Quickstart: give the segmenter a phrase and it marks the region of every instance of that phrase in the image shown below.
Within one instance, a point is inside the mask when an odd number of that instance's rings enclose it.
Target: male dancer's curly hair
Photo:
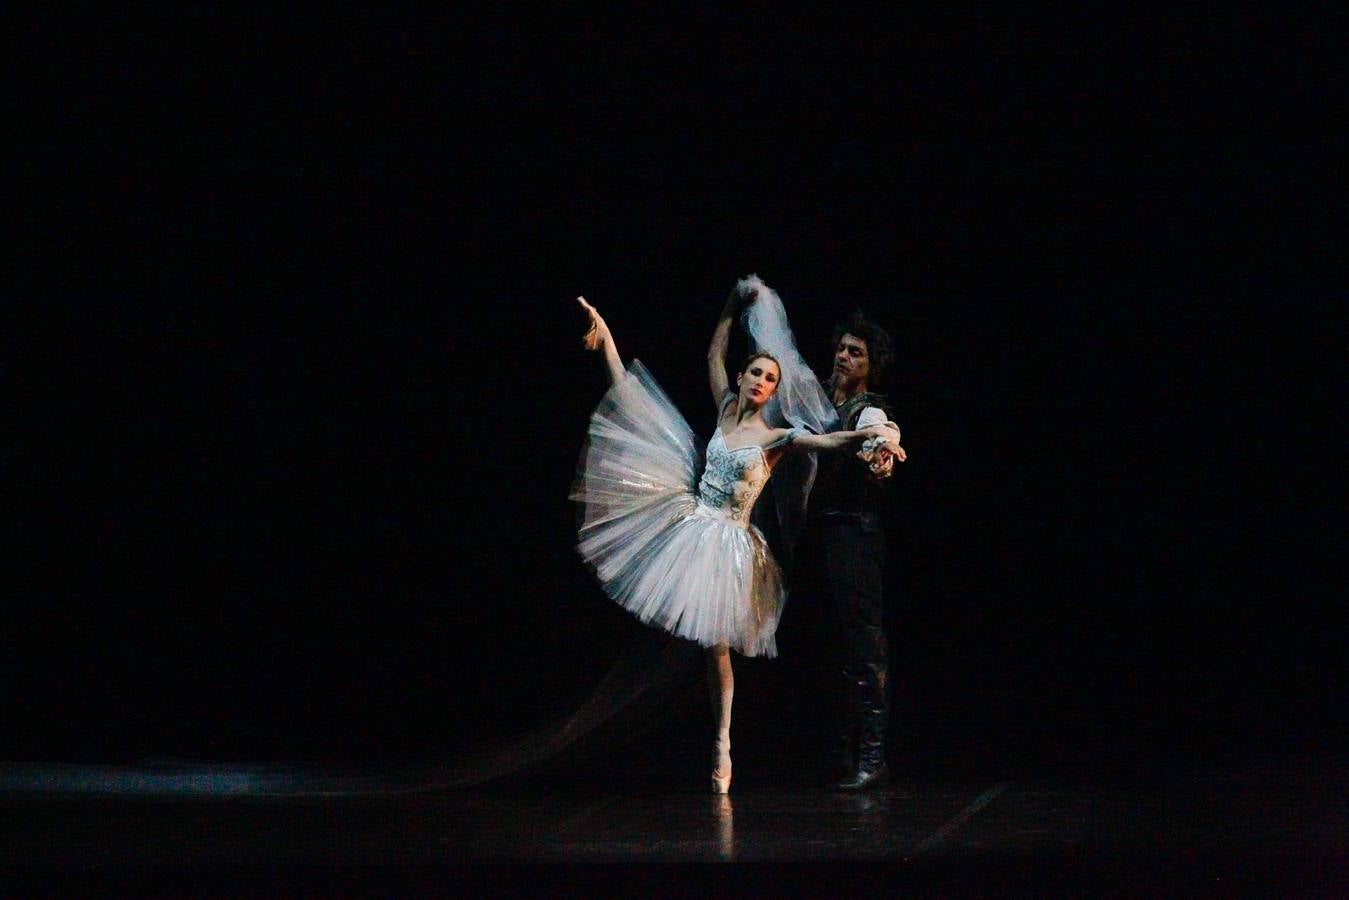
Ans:
[[[869,362],[868,388],[875,390],[884,385],[888,374],[894,362],[894,346],[890,335],[880,326],[866,318],[860,309],[850,314],[848,318],[835,327],[830,352],[836,352],[841,338],[847,333],[866,342]]]

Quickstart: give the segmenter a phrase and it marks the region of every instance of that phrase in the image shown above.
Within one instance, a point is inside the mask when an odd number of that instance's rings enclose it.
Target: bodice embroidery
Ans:
[[[707,448],[705,468],[699,484],[698,492],[701,503],[724,514],[743,527],[747,527],[753,506],[771,472],[765,453],[757,444],[731,449],[726,446],[724,437],[719,426]]]

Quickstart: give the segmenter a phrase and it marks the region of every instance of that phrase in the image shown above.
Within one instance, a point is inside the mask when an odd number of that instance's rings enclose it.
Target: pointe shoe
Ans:
[[[729,734],[718,734],[715,746],[716,750],[716,761],[714,770],[711,775],[713,794],[728,794],[732,776]]]

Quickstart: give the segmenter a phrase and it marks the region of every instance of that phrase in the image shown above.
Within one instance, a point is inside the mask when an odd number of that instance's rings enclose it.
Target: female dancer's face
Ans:
[[[750,362],[744,371],[738,377],[737,382],[739,389],[741,403],[749,402],[755,405],[761,405],[767,402],[777,388],[780,375],[780,370],[776,362],[767,358],[756,358]]]

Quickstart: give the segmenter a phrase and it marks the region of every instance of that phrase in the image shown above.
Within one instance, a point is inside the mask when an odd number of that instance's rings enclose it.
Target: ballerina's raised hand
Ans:
[[[606,369],[612,383],[618,382],[625,374],[625,369],[618,354],[612,335],[605,321],[596,308],[582,296],[577,296],[577,301],[589,316],[589,327],[582,339],[583,346],[589,351],[602,351],[605,357]]]

